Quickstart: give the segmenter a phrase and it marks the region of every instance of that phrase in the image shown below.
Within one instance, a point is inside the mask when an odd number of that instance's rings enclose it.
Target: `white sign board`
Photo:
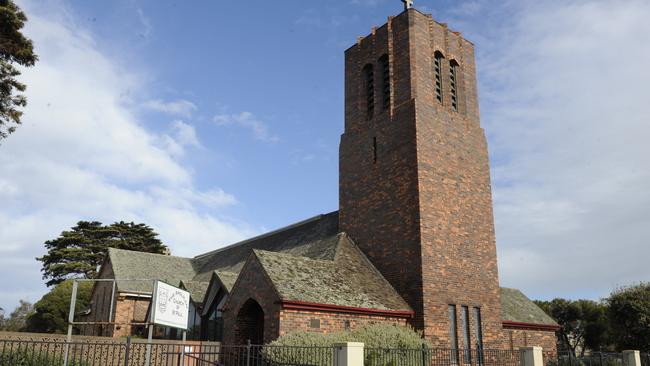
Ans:
[[[189,292],[180,289],[167,284],[163,282],[157,281],[154,290],[155,298],[153,304],[153,323],[159,325],[167,326],[180,329],[187,330],[188,326],[190,296]]]

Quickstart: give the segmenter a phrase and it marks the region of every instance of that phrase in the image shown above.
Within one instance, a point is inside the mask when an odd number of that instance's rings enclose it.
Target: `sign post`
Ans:
[[[160,281],[155,281],[151,303],[148,339],[145,362],[145,366],[150,366],[151,358],[151,348],[154,326],[159,325],[175,328],[183,330],[183,339],[185,342],[186,333],[188,326],[189,315],[190,293]],[[182,359],[181,361],[184,365],[184,355],[185,351],[183,343],[181,355]]]

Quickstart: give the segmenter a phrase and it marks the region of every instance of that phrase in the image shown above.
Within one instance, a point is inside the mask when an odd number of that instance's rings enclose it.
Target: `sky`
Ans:
[[[36,302],[46,291],[36,257],[44,254],[44,243],[82,220],[143,222],[153,227],[174,255],[192,256],[335,209],[338,205],[338,146],[343,127],[343,53],[354,41],[402,10],[399,0],[172,1],[142,0],[87,1],[77,0],[18,0],[30,19],[24,31],[34,42],[40,61],[20,76],[28,86],[23,126],[0,144],[0,307],[12,310],[21,298]],[[414,6],[461,33],[476,45],[482,121],[489,143],[501,285],[519,288],[533,299],[550,299],[556,297],[602,299],[615,288],[650,280],[650,118],[650,46],[650,2],[645,0],[417,0]]]

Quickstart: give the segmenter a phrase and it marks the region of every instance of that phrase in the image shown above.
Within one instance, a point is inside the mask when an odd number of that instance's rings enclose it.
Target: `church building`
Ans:
[[[474,45],[430,16],[408,6],[406,10],[355,43],[345,53],[345,124],[340,143],[339,210],[314,217],[281,229],[191,258],[184,258],[111,249],[100,271],[100,277],[117,279],[117,293],[113,300],[107,282],[95,285],[89,319],[118,322],[95,331],[104,336],[125,336],[142,330],[126,323],[145,322],[152,292],[151,284],[126,279],[158,279],[186,289],[191,293],[190,339],[222,341],[226,344],[266,343],[292,331],[334,332],[376,322],[416,327],[437,347],[459,349],[516,349],[523,346],[539,346],[555,351],[555,332],[560,326],[518,290],[499,287],[499,281],[487,141],[480,123]]]

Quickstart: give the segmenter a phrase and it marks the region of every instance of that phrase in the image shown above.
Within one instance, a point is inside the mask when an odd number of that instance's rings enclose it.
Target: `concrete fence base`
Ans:
[[[364,343],[352,342],[347,342],[345,343],[339,343],[335,344],[335,361],[334,366],[364,366]]]
[[[526,347],[520,349],[520,366],[544,366],[543,357],[543,349],[540,347]]]
[[[625,350],[627,351],[623,351],[623,362],[624,366],[641,366],[641,364],[640,351],[632,350]]]

